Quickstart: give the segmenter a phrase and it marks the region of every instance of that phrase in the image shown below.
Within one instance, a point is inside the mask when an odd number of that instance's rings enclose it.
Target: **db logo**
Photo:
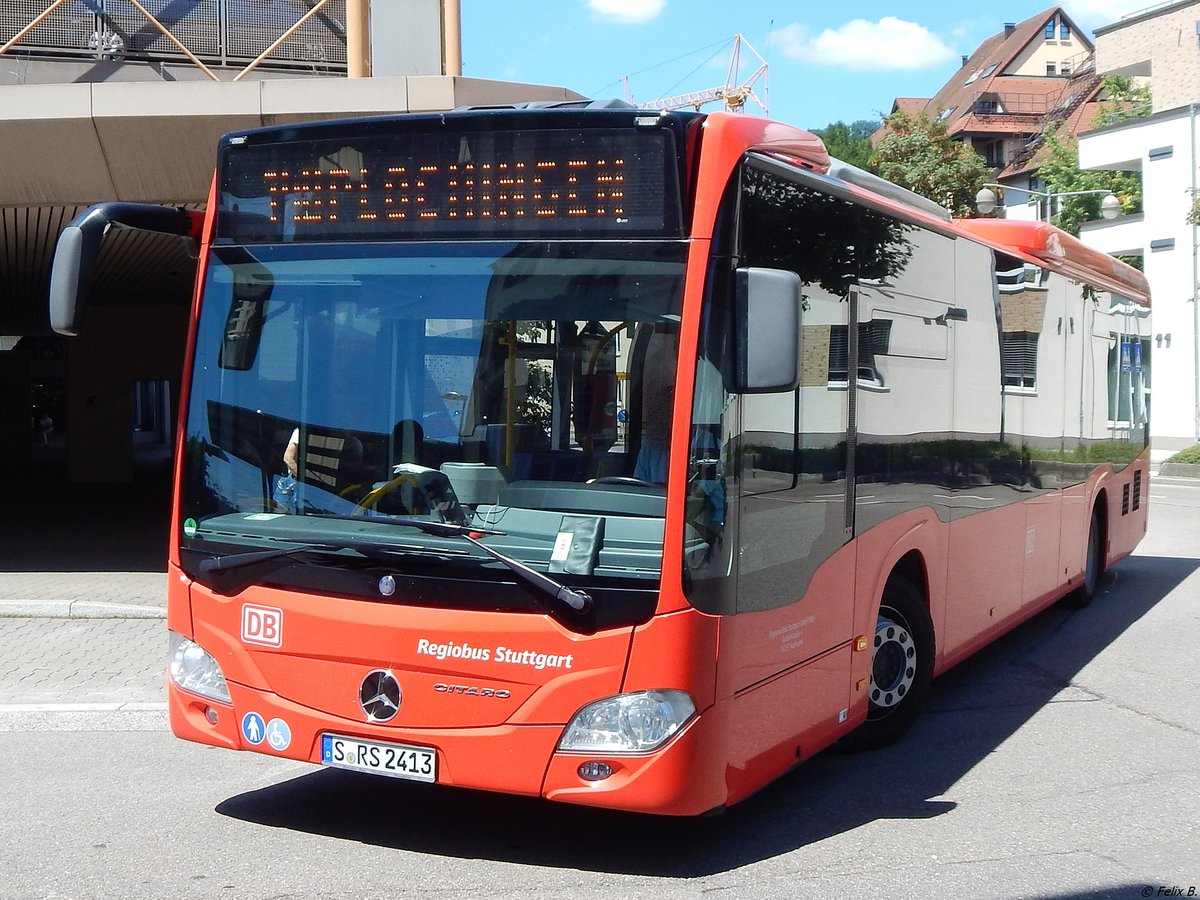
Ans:
[[[241,639],[245,642],[280,648],[282,641],[282,609],[258,606],[246,604],[242,607]]]

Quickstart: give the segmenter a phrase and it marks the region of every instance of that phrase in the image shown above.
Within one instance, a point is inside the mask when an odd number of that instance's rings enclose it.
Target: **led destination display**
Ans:
[[[451,237],[490,238],[515,234],[540,237],[673,236],[680,230],[672,133],[660,128],[491,131],[466,133],[401,131],[391,134],[372,133],[361,138],[227,146],[223,161],[218,237],[239,243],[352,239],[425,239]]]

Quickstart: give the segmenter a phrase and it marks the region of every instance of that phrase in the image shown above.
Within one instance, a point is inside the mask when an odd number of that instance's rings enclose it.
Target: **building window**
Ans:
[[[1055,22],[1053,18],[1048,21],[1045,27],[1045,40],[1050,41],[1054,40],[1055,34]]]
[[[1056,64],[1053,62],[1046,62],[1046,76],[1053,76],[1057,74],[1056,68]]]
[[[1060,39],[1063,41],[1068,41],[1071,37],[1070,25],[1064,20],[1060,20]]]
[[[1072,70],[1072,64],[1070,60],[1065,60],[1060,63],[1059,70],[1060,74],[1065,75],[1069,75]]]
[[[998,101],[994,99],[981,99],[976,102],[975,109],[976,113],[982,115],[995,114],[999,112]]]
[[[984,154],[986,163],[989,167],[996,168],[1002,168],[1005,164],[1004,143],[1001,139],[987,143],[984,148]]]
[[[859,348],[858,382],[882,386],[884,381],[875,357],[888,355],[892,320],[873,319],[859,324]],[[837,384],[848,383],[848,325],[832,325],[830,333],[828,376],[829,382]]]
[[[1033,332],[1018,331],[1002,333],[1001,352],[1002,380],[1003,386],[1029,389],[1036,388],[1038,334]]]

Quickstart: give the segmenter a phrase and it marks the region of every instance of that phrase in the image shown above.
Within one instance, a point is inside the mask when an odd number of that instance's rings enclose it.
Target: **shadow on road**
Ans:
[[[904,741],[888,749],[858,755],[822,754],[720,817],[686,820],[641,816],[557,805],[539,800],[416,785],[375,776],[327,769],[228,799],[217,806],[218,813],[245,821],[386,847],[457,858],[475,858],[591,871],[689,878],[722,872],[774,857],[879,819],[922,819],[937,816],[956,806],[942,797],[968,772],[1070,685],[1075,675],[1200,566],[1199,560],[1135,556],[1118,565],[1091,608],[1073,613],[1058,606],[1038,615],[935,682],[928,710]],[[1088,896],[1138,896],[1142,884],[1113,893]]]

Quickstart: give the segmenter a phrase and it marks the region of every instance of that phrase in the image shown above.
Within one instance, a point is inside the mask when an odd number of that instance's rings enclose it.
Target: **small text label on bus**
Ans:
[[[493,648],[475,647],[466,642],[435,643],[423,638],[417,641],[417,654],[432,656],[439,660],[454,659],[466,659],[482,661],[491,661],[515,665],[529,666],[537,670],[550,669],[571,669],[573,665],[573,654],[549,654],[528,650],[518,650],[500,646]]]

